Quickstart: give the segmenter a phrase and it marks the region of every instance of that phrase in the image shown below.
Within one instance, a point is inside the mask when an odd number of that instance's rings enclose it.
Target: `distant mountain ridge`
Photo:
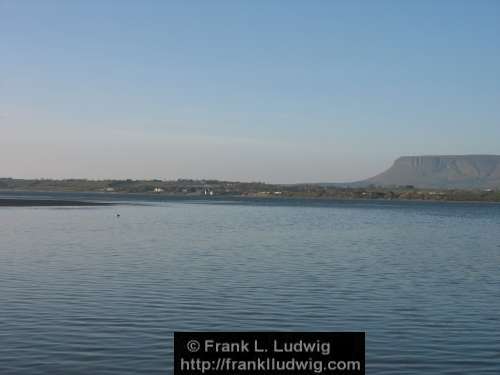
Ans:
[[[500,188],[500,155],[430,155],[426,156],[404,156],[397,159],[389,169],[371,178],[354,183],[353,185],[400,186],[411,185],[421,188],[475,189],[488,189]]]

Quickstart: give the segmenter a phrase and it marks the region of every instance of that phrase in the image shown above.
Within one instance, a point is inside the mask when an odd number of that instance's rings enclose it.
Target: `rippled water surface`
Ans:
[[[367,374],[500,374],[500,206],[492,204],[437,204],[433,203],[268,201],[163,201],[157,200],[143,204],[74,208],[0,208],[0,374],[168,374],[172,363],[172,331],[177,330],[270,330],[367,331]]]

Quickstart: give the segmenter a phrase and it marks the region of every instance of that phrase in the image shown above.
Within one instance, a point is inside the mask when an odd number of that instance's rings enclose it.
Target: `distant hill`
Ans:
[[[400,186],[411,185],[421,188],[466,189],[484,189],[500,187],[500,155],[445,155],[441,156],[406,156],[398,158],[390,168],[384,172],[369,179],[357,182],[351,185],[364,186],[372,184],[378,186]]]

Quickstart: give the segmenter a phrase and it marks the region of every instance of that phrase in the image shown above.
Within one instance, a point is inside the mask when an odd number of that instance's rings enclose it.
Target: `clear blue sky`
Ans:
[[[210,178],[280,182],[359,180],[381,171],[400,155],[431,154],[500,153],[500,0],[372,1],[320,1],[262,0],[194,1],[44,1],[0,0],[0,176],[22,177],[155,178]]]

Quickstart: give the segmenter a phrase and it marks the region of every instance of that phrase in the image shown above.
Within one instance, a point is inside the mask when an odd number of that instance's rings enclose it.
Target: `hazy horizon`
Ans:
[[[500,102],[500,3],[495,1],[430,1],[408,2],[384,1],[288,2],[220,1],[202,2],[24,1],[0,0],[0,176],[17,178],[168,179],[187,178],[280,183],[359,181],[384,171],[398,156],[440,154],[499,154],[500,114],[497,107]]]

